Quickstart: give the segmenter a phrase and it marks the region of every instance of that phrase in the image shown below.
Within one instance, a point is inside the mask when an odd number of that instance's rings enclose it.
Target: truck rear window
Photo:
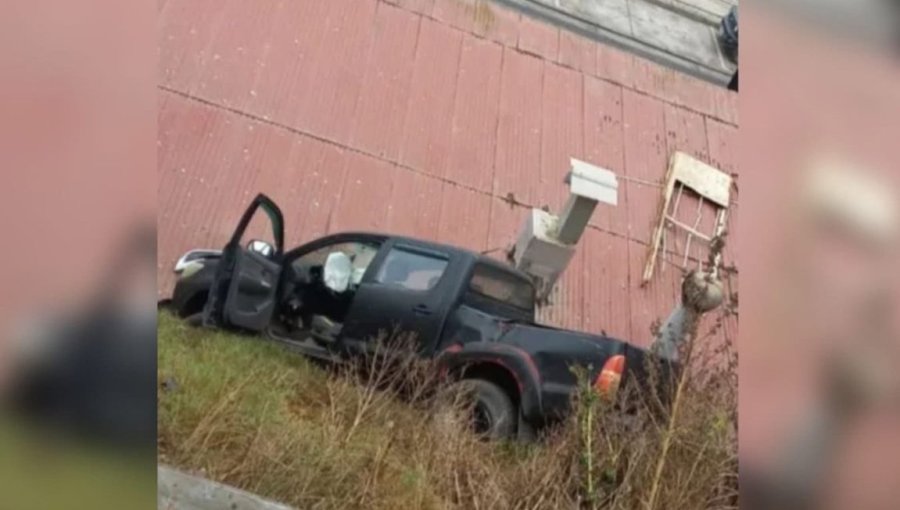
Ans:
[[[534,289],[531,283],[513,274],[485,264],[476,264],[469,285],[469,291],[480,296],[525,310],[534,310]]]

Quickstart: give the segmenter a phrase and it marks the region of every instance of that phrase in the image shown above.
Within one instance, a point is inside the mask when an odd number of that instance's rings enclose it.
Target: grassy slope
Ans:
[[[646,498],[645,489],[655,470],[663,426],[648,421],[640,431],[621,429],[603,421],[604,413],[594,412],[590,429],[574,419],[539,447],[481,443],[451,421],[440,420],[347,378],[330,374],[301,357],[263,340],[189,328],[165,313],[159,317],[159,460],[301,508],[548,508],[571,507],[638,508]],[[711,408],[709,394],[699,399],[686,401],[684,424],[679,422],[661,490],[666,504],[659,508],[729,508],[722,496],[722,477],[731,475],[734,440],[718,426],[728,407]]]
[[[174,390],[165,390],[162,383],[159,393],[159,449],[161,461],[206,474],[210,477],[297,506],[337,508],[376,505],[383,508],[439,508],[445,506],[428,481],[422,455],[418,455],[425,416],[384,396],[358,387],[351,381],[328,373],[301,357],[260,339],[192,329],[166,314],[159,317],[159,381],[174,381]]]
[[[113,449],[97,443],[85,443],[81,440],[57,434],[51,429],[46,429],[33,423],[20,422],[9,416],[0,418],[0,479],[2,483],[2,502],[0,509],[37,510],[61,508],[72,510],[113,510],[122,508],[126,501],[128,508],[153,508],[156,503],[156,472],[153,468],[153,452]]]

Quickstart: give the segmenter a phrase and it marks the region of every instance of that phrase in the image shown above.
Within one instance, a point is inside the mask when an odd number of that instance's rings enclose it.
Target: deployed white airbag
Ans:
[[[352,263],[349,257],[344,252],[333,252],[328,255],[323,270],[323,277],[325,286],[335,292],[340,293],[345,292],[348,288],[350,283],[350,279],[353,272]]]

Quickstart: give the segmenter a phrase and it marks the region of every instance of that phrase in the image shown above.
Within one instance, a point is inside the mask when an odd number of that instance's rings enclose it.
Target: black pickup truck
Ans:
[[[170,303],[177,314],[193,323],[260,333],[283,342],[308,355],[335,361],[370,352],[377,337],[395,331],[413,334],[420,356],[438,359],[442,371],[475,387],[477,417],[473,420],[480,432],[492,437],[509,437],[527,430],[531,432],[565,416],[576,382],[571,366],[584,366],[598,391],[614,394],[628,378],[645,379],[646,351],[614,338],[542,326],[535,323],[535,289],[529,277],[505,264],[465,249],[405,237],[367,233],[341,233],[323,237],[288,251],[283,250],[283,215],[272,200],[259,194],[246,211],[232,237],[223,250],[191,250],[175,264],[179,277]],[[241,240],[256,212],[263,209],[271,223],[274,244],[253,240],[245,246]]]

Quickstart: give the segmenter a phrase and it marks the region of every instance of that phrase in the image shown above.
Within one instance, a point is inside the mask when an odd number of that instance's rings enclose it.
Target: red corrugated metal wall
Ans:
[[[170,268],[177,256],[191,247],[218,247],[226,241],[247,201],[261,190],[274,198],[285,211],[288,244],[298,244],[321,234],[343,230],[380,230],[440,240],[480,251],[508,246],[530,206],[548,206],[558,211],[567,193],[563,180],[570,155],[609,168],[620,176],[619,207],[599,207],[550,308],[542,312],[545,321],[573,328],[605,332],[647,344],[651,322],[667,313],[675,302],[679,273],[669,266],[646,287],[638,286],[669,153],[684,150],[727,171],[736,172],[736,95],[492,5],[470,0],[161,0],[159,23],[159,294],[168,296],[174,283]]]

